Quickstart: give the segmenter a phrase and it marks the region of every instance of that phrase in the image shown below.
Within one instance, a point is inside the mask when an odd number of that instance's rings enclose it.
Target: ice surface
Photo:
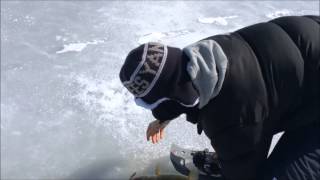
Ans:
[[[210,144],[204,135],[198,136],[194,125],[187,123],[182,117],[172,122],[166,130],[165,138],[159,145],[152,145],[146,141],[145,132],[148,124],[152,119],[151,113],[134,105],[131,95],[122,86],[118,77],[119,70],[128,52],[139,44],[150,41],[162,42],[174,46],[183,47],[198,40],[212,35],[229,32],[241,27],[285,15],[318,14],[318,2],[285,1],[266,1],[262,2],[248,1],[241,2],[233,1],[228,2],[212,1],[159,1],[155,2],[135,1],[120,2],[116,1],[1,1],[1,179],[13,179],[74,178],[103,177],[107,179],[126,179],[135,171],[151,175],[158,164],[162,172],[174,172],[168,158],[170,144],[175,143],[183,147],[200,148],[210,147]]]

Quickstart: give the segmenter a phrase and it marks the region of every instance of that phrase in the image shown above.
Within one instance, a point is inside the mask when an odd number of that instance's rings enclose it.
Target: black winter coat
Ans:
[[[207,38],[215,40],[222,48],[228,59],[228,63],[226,75],[220,94],[212,100],[198,112],[198,122],[202,127],[220,158],[222,169],[227,179],[242,180],[257,179],[258,169],[266,158],[272,137],[276,132],[299,128],[308,123],[319,122],[320,116],[320,46],[320,16],[290,17],[278,18],[265,23],[255,24],[236,31],[228,35],[218,35]]]

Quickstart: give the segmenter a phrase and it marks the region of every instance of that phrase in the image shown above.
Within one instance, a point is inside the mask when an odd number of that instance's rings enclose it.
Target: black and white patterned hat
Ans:
[[[139,46],[131,51],[128,55],[120,72],[120,78],[123,84],[136,98],[141,98],[145,103],[152,104],[160,99],[167,98],[179,101],[183,104],[188,105],[194,104],[198,97],[196,90],[194,89],[190,78],[186,70],[188,58],[184,54],[181,49],[164,45],[159,43],[150,42]]]

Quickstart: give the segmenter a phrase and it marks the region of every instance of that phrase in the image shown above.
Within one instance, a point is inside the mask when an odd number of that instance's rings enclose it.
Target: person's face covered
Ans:
[[[190,109],[198,104],[199,100],[200,99],[196,99],[193,104],[185,104],[174,99],[166,98],[162,98],[151,104],[146,103],[142,98],[135,98],[135,102],[137,105],[151,110],[154,117],[157,119],[162,121],[175,119],[176,118],[183,113],[187,113],[188,109]]]
[[[155,118],[161,121],[171,120],[176,118],[181,115],[181,114],[186,112],[187,107],[185,107],[178,102],[174,100],[166,100],[153,109],[152,108],[152,113]]]

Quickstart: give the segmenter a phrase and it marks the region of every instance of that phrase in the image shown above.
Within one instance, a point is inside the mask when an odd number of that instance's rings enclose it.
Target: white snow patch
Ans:
[[[89,45],[96,45],[100,43],[102,43],[105,41],[101,40],[93,40],[95,41],[80,43],[71,43],[66,45],[62,45],[64,46],[63,49],[56,52],[58,54],[69,52],[80,52]],[[56,36],[56,39],[59,39],[59,37],[57,38]]]
[[[64,47],[62,50],[55,52],[58,54],[72,51],[79,52],[80,52],[89,44],[85,43],[70,43],[72,44],[64,45]]]
[[[164,33],[158,32],[153,32],[148,34],[147,34],[139,38],[138,43],[141,44],[148,42],[159,42],[162,38],[166,36]]]
[[[228,19],[233,19],[239,17],[235,15],[234,16],[216,17],[199,17],[198,20],[200,23],[207,24],[212,24],[221,25],[225,26],[228,25]]]
[[[268,14],[266,14],[266,18],[267,17],[271,19],[277,18],[279,17],[291,15],[296,14],[298,13],[293,13],[293,11],[286,9],[281,9],[283,10],[279,10]]]
[[[181,30],[172,31],[164,32],[153,32],[143,35],[139,38],[138,43],[141,44],[149,42],[160,42],[165,39],[175,38],[181,36],[194,32],[191,30],[187,29],[183,29]]]

